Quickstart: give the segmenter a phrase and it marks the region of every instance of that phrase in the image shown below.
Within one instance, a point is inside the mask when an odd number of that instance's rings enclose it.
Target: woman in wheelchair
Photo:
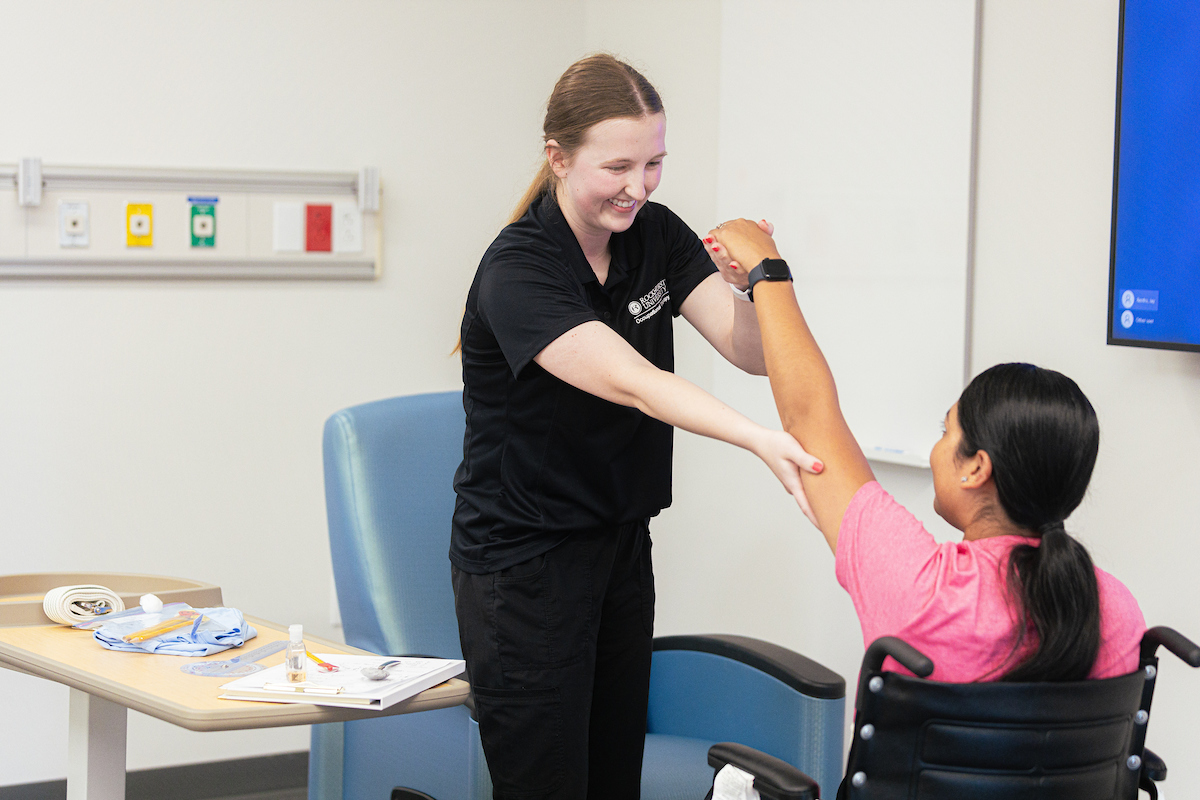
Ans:
[[[1137,670],[1144,618],[1131,592],[1115,578],[1094,566],[1086,549],[1065,530],[1064,521],[1083,499],[1097,457],[1099,433],[1095,411],[1075,382],[1060,373],[1026,364],[998,364],[977,376],[946,414],[943,435],[930,454],[935,493],[934,510],[964,535],[962,541],[939,544],[912,515],[881,488],[842,415],[833,376],[806,323],[773,239],[749,220],[733,220],[710,232],[708,242],[722,247],[718,265],[727,281],[751,294],[759,320],[770,383],[783,425],[809,452],[820,455],[827,469],[801,476],[817,524],[835,555],[837,581],[851,594],[867,644],[884,635],[897,636],[934,660],[933,680],[954,682],[1005,681],[1066,681],[1122,675]],[[889,659],[887,669],[904,670]]]

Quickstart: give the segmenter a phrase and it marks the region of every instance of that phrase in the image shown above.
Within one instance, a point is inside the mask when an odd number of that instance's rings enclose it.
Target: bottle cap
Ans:
[[[303,638],[303,629],[301,624],[294,624],[289,626],[289,639],[293,642],[300,642]]]

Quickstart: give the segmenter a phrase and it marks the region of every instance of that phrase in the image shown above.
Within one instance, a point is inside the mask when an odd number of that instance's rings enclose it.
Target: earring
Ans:
[[[966,483],[968,479],[968,478],[964,476],[965,477],[961,477],[960,482],[962,483]]]

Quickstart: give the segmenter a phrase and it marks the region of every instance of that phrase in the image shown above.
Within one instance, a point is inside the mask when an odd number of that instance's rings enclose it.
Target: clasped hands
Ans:
[[[711,230],[703,240],[709,255],[725,281],[742,291],[748,287],[748,272],[765,258],[781,258],[773,240],[774,226],[765,220],[756,222],[746,219],[735,219],[720,224]]]

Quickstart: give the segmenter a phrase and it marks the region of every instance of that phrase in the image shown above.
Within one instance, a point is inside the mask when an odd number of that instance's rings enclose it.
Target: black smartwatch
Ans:
[[[753,302],[753,291],[755,284],[762,280],[773,281],[793,280],[787,262],[782,259],[765,258],[749,272],[748,295]]]

